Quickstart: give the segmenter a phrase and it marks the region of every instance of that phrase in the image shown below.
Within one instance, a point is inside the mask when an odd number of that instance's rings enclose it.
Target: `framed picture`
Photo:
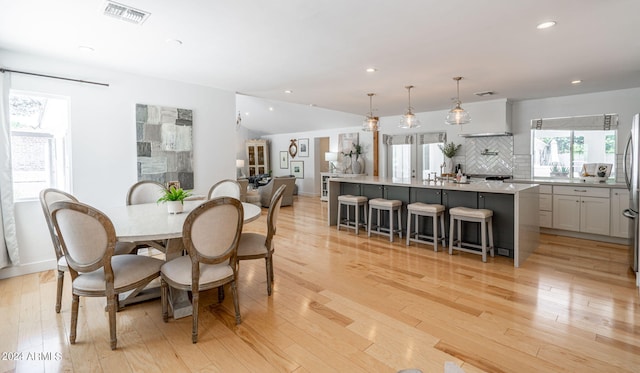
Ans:
[[[289,155],[287,151],[280,151],[279,153],[280,165],[280,169],[288,169],[289,167],[289,158],[288,160]]]
[[[310,139],[307,138],[303,139],[299,139],[298,141],[299,153],[299,157],[309,157],[309,140]]]
[[[298,179],[304,179],[304,161],[291,161],[290,164],[291,170],[290,168],[290,173],[293,175]]]

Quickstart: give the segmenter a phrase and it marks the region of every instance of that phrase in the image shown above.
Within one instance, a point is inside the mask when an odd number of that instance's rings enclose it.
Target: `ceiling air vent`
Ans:
[[[104,7],[104,15],[112,17],[125,21],[132,23],[141,25],[150,15],[150,13],[122,4],[116,2],[110,1],[106,1]]]
[[[477,92],[473,94],[479,96],[481,97],[494,95],[496,93],[492,91],[483,91],[481,92]]]

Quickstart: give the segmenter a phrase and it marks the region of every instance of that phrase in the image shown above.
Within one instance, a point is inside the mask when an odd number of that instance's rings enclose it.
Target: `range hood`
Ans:
[[[511,129],[511,111],[512,103],[507,99],[499,99],[478,103],[470,103],[465,105],[471,116],[471,123],[460,126],[459,137],[484,137],[507,136],[513,136]]]
[[[459,134],[460,137],[468,138],[483,137],[489,137],[508,136],[512,136],[514,135],[510,132],[491,132],[487,133],[477,133]]]

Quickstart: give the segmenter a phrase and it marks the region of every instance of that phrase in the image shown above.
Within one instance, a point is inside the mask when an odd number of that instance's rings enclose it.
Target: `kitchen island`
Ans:
[[[473,208],[485,208],[493,211],[494,243],[497,254],[514,258],[514,267],[519,267],[538,246],[539,237],[539,186],[535,184],[527,184],[492,181],[476,181],[469,183],[459,183],[443,181],[433,182],[364,176],[349,178],[333,178],[329,180],[328,207],[328,225],[337,225],[338,196],[343,194],[362,195],[370,199],[375,198],[397,199],[403,201],[403,230],[406,230],[406,207],[408,203],[418,202],[442,204],[448,209],[461,206]],[[480,233],[476,224],[465,223],[463,233],[465,241],[478,243]],[[420,228],[427,234],[431,234],[429,225]],[[449,214],[446,219],[448,237]]]

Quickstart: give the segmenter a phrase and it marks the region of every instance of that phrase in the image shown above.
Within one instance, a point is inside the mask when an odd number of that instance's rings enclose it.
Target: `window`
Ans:
[[[383,141],[387,146],[387,174],[397,180],[409,180],[413,178],[420,180],[426,180],[433,175],[440,175],[444,157],[438,145],[443,145],[446,139],[446,133],[442,132],[437,132],[433,133],[423,133],[408,135],[384,135]]]
[[[9,98],[10,102],[10,119],[13,192],[15,201],[37,198],[42,189],[52,187],[64,190],[69,190],[70,180],[68,161],[68,145],[69,99],[40,94],[12,91]]]
[[[534,151],[533,158],[533,177],[568,178],[579,178],[583,163],[609,163],[613,165],[611,176],[615,177],[615,166],[616,130],[533,130]]]

